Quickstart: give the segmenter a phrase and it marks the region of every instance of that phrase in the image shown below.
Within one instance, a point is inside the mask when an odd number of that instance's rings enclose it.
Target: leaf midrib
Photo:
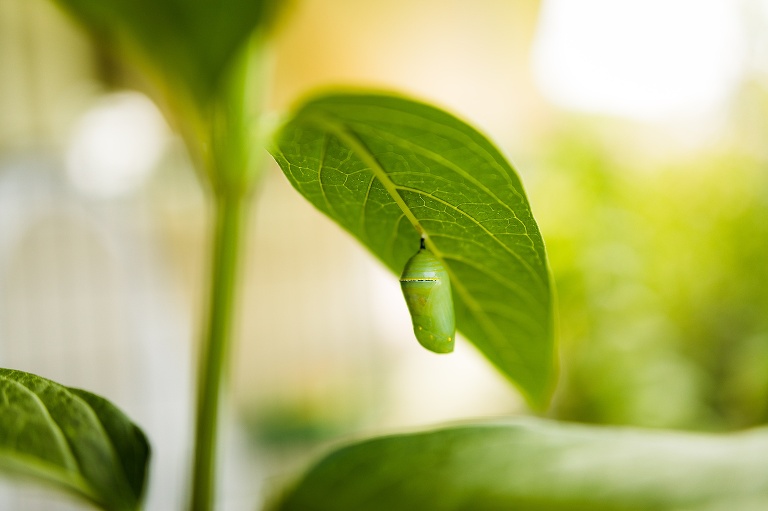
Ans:
[[[505,165],[495,158],[492,153],[499,151],[485,140],[478,140],[477,135],[483,136],[476,131],[472,132],[441,122],[437,122],[433,117],[427,120],[431,123],[430,132],[445,135],[449,133],[471,142],[465,146],[479,148],[481,150],[472,152],[486,161],[499,172],[500,176],[510,185],[514,193],[524,198],[522,194],[515,187],[520,185],[519,181],[512,180]],[[352,103],[357,107],[361,107],[370,112],[388,113],[395,112],[400,119],[407,118],[415,122],[395,122],[390,115],[377,115],[372,117],[379,119],[384,117],[388,119],[385,124],[395,126],[411,127],[416,123],[425,121],[426,117],[414,114],[407,110],[390,106],[376,105],[364,102]],[[354,124],[356,129],[366,125],[365,120],[348,124]],[[311,116],[323,117],[332,122],[326,116],[326,112],[319,114],[313,112]],[[431,110],[431,114],[436,113]]]
[[[425,232],[418,220],[397,191],[400,187],[390,180],[386,172],[363,142],[342,123],[335,119],[331,119],[322,115],[314,114],[306,118],[307,122],[314,123],[328,132],[332,133],[353,150],[369,168],[414,227],[422,236]],[[502,355],[495,345],[501,345],[507,337],[495,325],[493,321],[485,314],[482,307],[471,295],[454,272],[449,264],[444,265],[454,288],[488,336],[497,339],[498,343],[487,343],[486,348],[498,360],[507,360],[511,353],[517,361],[518,370],[522,373],[531,373],[521,354],[517,349],[505,350],[507,355]],[[517,254],[499,240],[476,220],[460,210],[455,210],[463,215],[472,220],[506,251],[519,260],[537,280],[541,282],[541,277]],[[427,236],[425,241],[427,246],[438,259],[445,263],[446,259],[444,253],[437,249]]]
[[[527,261],[500,240],[479,221],[466,212],[459,209],[454,205],[433,195],[417,189],[395,184],[371,152],[357,136],[349,131],[341,122],[318,115],[313,115],[308,121],[318,124],[328,132],[332,133],[349,146],[369,167],[374,175],[382,184],[390,196],[397,204],[418,232],[423,235],[425,231],[418,220],[397,191],[402,190],[426,196],[444,205],[469,220],[482,230],[506,252],[519,261],[522,265],[538,283],[544,286],[541,275],[530,266]],[[322,182],[319,183],[322,189]]]
[[[387,131],[374,129],[367,125],[355,123],[355,130],[361,131],[380,138],[405,149],[408,149],[429,159],[436,163],[444,166],[470,182],[504,207],[523,227],[525,231],[524,235],[530,239],[533,248],[534,242],[528,232],[528,228],[512,208],[483,183],[462,168],[443,156],[428,148]],[[512,183],[508,183],[513,194],[523,202],[524,198],[519,191],[515,189]]]

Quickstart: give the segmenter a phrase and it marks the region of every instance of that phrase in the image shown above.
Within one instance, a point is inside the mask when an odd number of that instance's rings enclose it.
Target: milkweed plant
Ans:
[[[267,133],[252,133],[261,109],[255,93],[264,89],[265,74],[259,72],[283,3],[277,0],[55,0],[86,32],[143,70],[155,96],[184,140],[213,207],[214,215],[207,319],[199,358],[193,466],[191,470],[189,510],[209,511],[214,508],[219,402],[229,356],[235,297],[246,216],[254,200],[251,194],[263,173],[262,151],[266,148],[297,192],[361,243],[399,278],[418,344],[437,353],[452,352],[457,331],[521,392],[533,412],[545,412],[554,390],[557,376],[553,287],[543,241],[518,173],[488,138],[465,121],[430,104],[397,94],[363,90],[329,91],[304,98]],[[277,511],[428,510],[737,510],[768,509],[768,432],[759,430],[720,436],[586,426],[533,417],[480,421],[354,442],[328,453],[310,466],[266,506]],[[150,459],[150,442],[130,418],[97,394],[60,385],[41,376],[0,368],[0,466],[6,472],[60,487],[107,511],[141,510]]]

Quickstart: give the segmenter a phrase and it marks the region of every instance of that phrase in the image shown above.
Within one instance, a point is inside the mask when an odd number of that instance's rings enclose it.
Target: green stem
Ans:
[[[192,496],[191,511],[212,511],[214,502],[215,482],[216,448],[219,400],[223,378],[226,373],[233,318],[236,278],[240,248],[240,237],[247,210],[247,198],[239,195],[217,194],[215,198],[215,237],[213,241],[208,325],[198,364],[198,382],[194,469],[191,492]]]

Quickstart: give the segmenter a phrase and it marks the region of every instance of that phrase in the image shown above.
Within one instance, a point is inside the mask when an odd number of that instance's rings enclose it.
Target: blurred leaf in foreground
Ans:
[[[280,511],[392,511],[468,511],[524,510],[529,511],[641,511],[653,510],[720,511],[755,511],[768,509],[768,459],[764,454],[768,448],[768,432],[764,429],[726,436],[702,435],[587,426],[528,419],[452,427],[435,431],[378,438],[343,447],[320,460],[274,508]]]

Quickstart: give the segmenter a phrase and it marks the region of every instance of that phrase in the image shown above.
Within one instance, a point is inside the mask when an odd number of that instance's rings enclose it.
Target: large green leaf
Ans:
[[[380,438],[344,447],[324,458],[274,507],[280,511],[426,511],[494,511],[509,510],[532,511],[755,511],[768,509],[768,433],[765,429],[727,436],[715,436],[586,426],[534,420],[513,421],[453,427],[437,431]]]
[[[119,410],[102,398],[82,390],[69,388],[32,374],[8,369],[0,369],[0,469],[12,474],[32,477],[39,481],[61,486],[84,497],[106,510],[129,511],[139,509],[145,485],[149,448],[145,435]]]
[[[407,259],[417,251],[421,234],[427,235],[426,246],[441,260],[451,277],[458,329],[527,395],[532,406],[541,407],[548,401],[555,379],[552,294],[544,245],[520,181],[510,164],[484,136],[457,118],[431,106],[400,97],[359,93],[324,95],[304,104],[277,133],[272,153],[293,186],[314,205],[360,240],[394,272],[399,275]]]

